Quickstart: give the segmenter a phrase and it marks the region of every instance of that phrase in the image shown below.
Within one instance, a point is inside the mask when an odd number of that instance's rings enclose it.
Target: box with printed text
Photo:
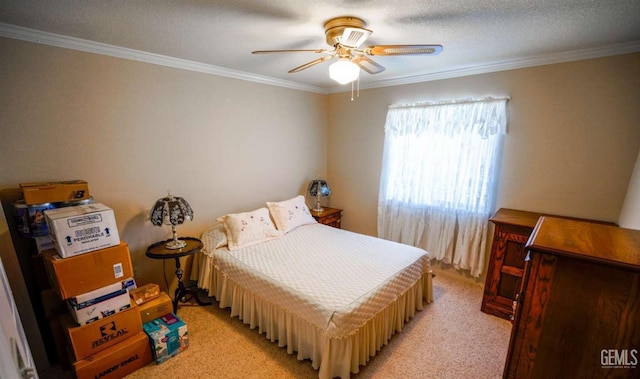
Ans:
[[[106,349],[84,359],[78,361],[73,364],[76,379],[117,379],[126,377],[129,374],[152,362],[153,358],[149,344],[148,338],[145,333],[140,332]]]
[[[116,291],[82,303],[78,303],[68,298],[67,305],[70,313],[78,325],[85,325],[125,310],[131,308],[131,303],[127,288],[123,288]]]
[[[88,204],[47,210],[44,212],[48,230],[55,248],[61,257],[65,258],[109,247],[118,245],[120,241],[113,210],[100,203]]]
[[[135,305],[131,303],[131,308],[86,325],[78,326],[69,314],[64,314],[61,318],[62,325],[64,326],[69,344],[76,360],[80,360],[97,353],[125,340],[130,337],[142,332],[142,324],[139,313]]]
[[[152,347],[152,350],[155,361],[159,364],[165,361],[186,349],[189,344],[188,332],[186,323],[175,314],[169,313],[157,319],[147,322],[143,324],[143,329],[148,336]]]
[[[82,200],[90,198],[88,183],[83,180],[70,180],[72,181],[50,182],[26,183],[20,183],[20,185],[26,205],[32,204],[53,203]]]

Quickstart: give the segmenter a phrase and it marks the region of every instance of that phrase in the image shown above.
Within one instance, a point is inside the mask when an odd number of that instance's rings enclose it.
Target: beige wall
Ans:
[[[332,205],[344,209],[343,226],[347,229],[376,236],[377,203],[387,105],[502,95],[511,96],[508,106],[510,115],[498,188],[496,209],[501,207],[617,222],[620,215],[640,145],[640,53],[621,56],[544,66],[407,85],[360,91],[360,97],[350,102],[350,92],[329,95],[328,180],[332,187]],[[476,282],[483,283],[484,273]]]
[[[349,101],[350,93],[331,94],[329,103],[328,178],[332,187],[332,204],[345,209],[343,225],[348,229],[372,235],[376,234],[377,201],[387,105],[498,95],[511,96],[508,106],[510,115],[497,196],[497,208],[503,207],[612,221],[618,220],[636,158],[640,147],[640,54],[618,56],[414,84],[361,91],[355,101]]]
[[[2,116],[0,138],[0,189],[16,187],[22,182],[79,179],[87,180],[94,199],[114,208],[121,239],[129,244],[136,275],[142,282],[152,281],[162,283],[162,263],[143,256],[148,244],[170,237],[170,227],[154,227],[148,220],[148,213],[155,200],[166,195],[167,190],[188,200],[194,210],[194,220],[178,228],[179,235],[198,237],[215,218],[229,212],[247,211],[264,205],[264,201],[281,200],[303,193],[309,180],[326,173],[327,96],[59,48],[0,38],[0,112]],[[167,271],[170,281],[174,273],[173,262],[169,262]]]
[[[640,54],[634,54],[363,91],[352,103],[347,92],[327,96],[8,39],[0,38],[0,83],[0,112],[3,116],[0,144],[1,175],[0,189],[16,187],[20,182],[82,178],[88,180],[95,199],[114,208],[122,239],[130,244],[136,273],[144,281],[159,281],[159,263],[143,256],[147,245],[169,236],[168,228],[156,228],[148,222],[148,212],[153,202],[168,190],[187,199],[195,210],[195,220],[178,228],[180,234],[198,236],[219,214],[254,209],[268,201],[288,198],[304,192],[308,180],[318,175],[327,175],[333,190],[331,205],[345,209],[343,224],[346,229],[375,235],[379,178],[387,106],[392,104],[455,99],[491,95],[508,95],[510,116],[496,206],[614,221],[618,221],[640,145],[639,117]]]

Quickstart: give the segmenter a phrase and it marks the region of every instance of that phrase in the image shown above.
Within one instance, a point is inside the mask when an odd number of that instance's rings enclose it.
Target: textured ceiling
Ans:
[[[373,33],[363,46],[374,44],[442,44],[445,50],[438,56],[373,57],[376,62],[386,67],[385,71],[377,75],[361,74],[361,87],[368,88],[539,64],[630,52],[640,51],[640,1],[610,0],[412,0],[391,2],[387,0],[304,1],[300,0],[213,0],[207,1],[185,0],[0,0],[0,21],[6,29],[15,26],[181,59],[283,82],[295,82],[325,91],[336,90],[337,84],[328,78],[329,61],[290,75],[287,70],[320,57],[313,53],[251,55],[252,50],[329,48],[325,43],[323,23],[337,16],[355,16],[363,19]]]

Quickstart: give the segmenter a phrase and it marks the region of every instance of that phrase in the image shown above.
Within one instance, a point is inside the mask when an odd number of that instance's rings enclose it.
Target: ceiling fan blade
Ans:
[[[303,70],[315,65],[323,62],[329,59],[334,58],[332,57],[334,56],[330,55],[329,56],[325,56],[309,62],[295,68],[291,69],[288,73],[295,73]]]
[[[376,74],[381,72],[385,70],[385,68],[366,56],[362,55],[353,57],[352,62],[359,66],[362,69],[370,74]]]
[[[265,50],[253,51],[252,54],[260,54],[281,53],[302,52],[323,53],[330,53],[330,51],[323,49],[292,49],[288,50],[284,49],[286,50]]]
[[[405,55],[437,55],[443,51],[442,45],[378,45],[374,46],[369,46],[363,50],[365,54],[372,56],[382,56]]]

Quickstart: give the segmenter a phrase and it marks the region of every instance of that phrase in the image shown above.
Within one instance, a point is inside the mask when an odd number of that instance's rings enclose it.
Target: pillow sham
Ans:
[[[266,202],[267,206],[272,217],[275,222],[277,229],[284,233],[291,231],[300,226],[317,222],[310,213],[309,209],[306,204],[304,196],[300,195],[291,199],[279,202]]]
[[[281,237],[283,233],[276,229],[270,218],[268,209],[263,207],[253,211],[226,215],[222,218],[224,222],[224,226],[226,233],[228,246],[229,250],[236,250],[240,248],[256,244],[262,242]]]
[[[228,245],[227,240],[227,236],[226,231],[224,227],[224,222],[216,220],[214,224],[207,231],[203,232],[201,236],[201,240],[203,244],[204,249],[209,252],[213,252],[215,249],[223,247]]]

